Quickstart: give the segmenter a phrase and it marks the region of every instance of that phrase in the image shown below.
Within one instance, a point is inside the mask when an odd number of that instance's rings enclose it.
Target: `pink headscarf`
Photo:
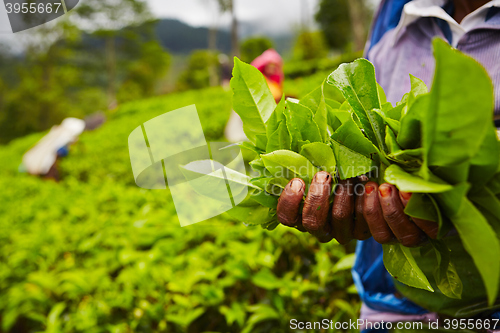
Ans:
[[[284,80],[283,65],[283,61],[281,57],[278,52],[273,49],[267,50],[258,57],[252,61],[251,65],[255,67],[264,74],[265,69],[266,65],[270,64],[274,64],[277,68],[277,74],[271,75],[268,79],[276,83],[281,86]]]

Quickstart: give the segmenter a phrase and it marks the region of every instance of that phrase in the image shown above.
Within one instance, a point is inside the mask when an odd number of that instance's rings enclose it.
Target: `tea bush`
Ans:
[[[20,139],[0,148],[0,159],[3,165],[0,184],[0,332],[288,332],[291,318],[306,321],[328,319],[339,320],[356,319],[359,304],[349,272],[353,260],[352,245],[347,249],[335,243],[320,244],[312,237],[281,226],[272,232],[235,223],[223,216],[187,227],[181,228],[168,190],[144,190],[135,186],[130,165],[127,144],[128,134],[143,122],[170,110],[196,103],[208,141],[220,139],[231,109],[231,93],[217,88],[148,99],[125,104],[109,116],[108,122],[98,130],[84,133],[60,165],[63,180],[59,184],[17,172],[22,154],[44,134],[36,134]]]

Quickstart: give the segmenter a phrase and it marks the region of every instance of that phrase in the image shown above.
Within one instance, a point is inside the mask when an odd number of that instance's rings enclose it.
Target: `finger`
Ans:
[[[347,180],[341,180],[337,185],[335,191],[335,196],[332,211],[332,228],[334,236],[340,244],[347,244],[353,237],[353,227],[354,205],[354,180],[351,179]]]
[[[364,200],[364,193],[358,193],[357,189],[365,185],[361,184],[357,184],[355,187],[355,193],[356,197],[355,202],[355,216],[353,234],[353,238],[359,240],[365,240],[371,237],[371,234],[367,223],[365,219],[363,214]]]
[[[383,213],[384,218],[396,237],[403,246],[410,247],[414,247],[419,245],[425,241],[426,237],[422,230],[413,223],[409,219],[404,212],[404,208],[402,204],[396,187],[389,184],[382,184],[379,188],[379,198]]]
[[[278,201],[277,210],[277,217],[279,222],[286,226],[293,227],[297,226],[300,220],[299,210],[300,208],[300,204],[302,200],[304,195],[305,185],[304,181],[298,178],[294,178],[289,182],[280,196]]]
[[[333,238],[331,234],[331,226],[329,222],[329,207],[330,209],[329,199],[331,191],[332,177],[328,172],[320,171],[314,177],[309,188],[305,201],[302,213],[302,224],[307,231],[316,237],[317,237],[320,242],[328,242]]]
[[[411,217],[412,221],[432,239],[437,239],[439,228],[439,227],[438,223],[431,221],[417,218]],[[401,201],[404,207],[406,207],[411,197],[412,193],[409,193],[401,191],[399,193]]]
[[[307,232],[307,230],[303,227],[301,219],[301,217],[299,218],[300,220],[297,225],[296,227],[297,229],[298,230],[302,232]],[[300,217],[300,214],[299,215]]]
[[[378,196],[378,184],[374,182],[368,182],[365,186],[365,192],[363,206],[363,216],[369,227],[371,233],[373,237],[378,243],[385,244],[394,242],[396,238],[384,219]]]

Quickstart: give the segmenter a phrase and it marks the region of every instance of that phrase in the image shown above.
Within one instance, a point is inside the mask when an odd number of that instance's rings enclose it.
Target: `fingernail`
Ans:
[[[365,182],[369,181],[369,178],[365,175],[362,175],[358,176],[358,178],[361,182]]]
[[[325,172],[318,172],[315,176],[317,181],[320,182],[326,182],[328,180],[329,176],[329,174]]]
[[[290,186],[291,189],[295,192],[299,192],[303,188],[303,184],[300,180],[296,179],[297,180],[293,180]]]
[[[412,195],[412,193],[411,193],[400,191],[400,193],[404,200],[410,200],[410,199]]]
[[[391,187],[386,185],[383,185],[379,187],[379,191],[382,197],[386,198],[390,196],[392,191],[392,189]]]
[[[365,188],[366,193],[369,195],[373,192],[374,188],[372,185],[367,185]]]

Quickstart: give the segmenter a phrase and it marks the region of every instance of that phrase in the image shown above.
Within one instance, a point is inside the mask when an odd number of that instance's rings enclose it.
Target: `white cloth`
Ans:
[[[45,175],[50,169],[57,159],[57,151],[61,148],[75,141],[85,128],[85,121],[75,118],[65,118],[61,124],[61,125],[52,127],[49,133],[45,136],[32,148],[23,156],[23,164],[28,172],[28,173],[36,175]]]
[[[396,42],[404,28],[418,19],[422,17],[433,17],[443,19],[449,24],[452,35],[452,46],[457,47],[461,37],[479,25],[485,22],[488,9],[492,7],[500,7],[500,0],[492,0],[468,15],[459,23],[454,20],[442,7],[448,1],[444,0],[416,0],[408,2],[404,7],[400,21],[396,28],[394,44]]]
[[[234,143],[244,141],[248,141],[248,140],[243,130],[243,123],[240,117],[236,112],[232,111],[229,119],[225,129],[225,136],[228,141]]]

